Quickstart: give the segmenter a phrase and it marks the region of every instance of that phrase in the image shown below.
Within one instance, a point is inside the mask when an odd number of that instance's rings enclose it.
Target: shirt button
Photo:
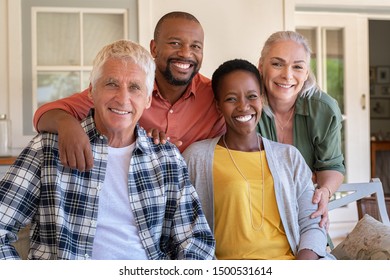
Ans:
[[[86,254],[84,255],[85,259],[89,259],[90,258],[89,254]]]
[[[101,139],[105,138],[101,135],[98,137]]]
[[[93,221],[90,221],[91,226],[95,226],[96,224],[96,222],[92,220]]]
[[[172,114],[173,112],[173,110],[171,108],[169,112]]]

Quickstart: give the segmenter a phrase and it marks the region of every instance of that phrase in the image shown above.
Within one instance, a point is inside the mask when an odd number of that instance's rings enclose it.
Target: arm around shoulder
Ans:
[[[55,122],[63,120],[64,115],[57,113],[60,111],[66,113],[79,121],[87,116],[90,109],[93,105],[92,100],[88,96],[89,89],[87,89],[82,92],[74,94],[68,97],[51,102],[45,104],[38,108],[34,115],[33,122],[35,128],[39,131],[57,132],[57,128]],[[50,112],[54,110],[54,113]]]

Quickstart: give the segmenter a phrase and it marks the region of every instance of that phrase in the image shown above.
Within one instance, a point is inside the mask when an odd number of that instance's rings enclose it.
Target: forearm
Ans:
[[[45,114],[51,111],[56,110],[62,110],[68,113],[75,118],[80,121],[86,117],[89,113],[90,109],[93,105],[91,98],[89,98],[89,90],[87,89],[81,93],[77,93],[65,98],[61,99],[51,102],[45,104],[38,108],[34,114],[33,121],[34,127],[39,131],[43,131],[56,132],[57,127],[52,128],[48,127],[52,121],[49,117],[47,118],[49,122],[42,125],[41,120]],[[54,113],[54,117],[56,116]]]
[[[71,124],[79,125],[79,121],[71,115],[68,113],[60,109],[53,109],[55,110],[50,110],[44,113],[40,118],[37,124],[37,128],[39,132],[45,132],[58,133],[59,128],[60,128],[64,125],[73,125]]]
[[[300,250],[297,255],[296,260],[318,260],[319,258],[319,256],[315,253],[312,251],[308,249],[302,249],[304,250]]]
[[[342,184],[344,179],[344,175],[341,173],[337,171],[333,170],[326,170],[322,171],[316,172],[317,185],[320,187],[326,187],[330,192],[330,196],[334,194],[338,189],[341,184]]]

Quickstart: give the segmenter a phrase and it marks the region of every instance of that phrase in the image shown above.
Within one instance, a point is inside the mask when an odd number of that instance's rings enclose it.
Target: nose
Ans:
[[[120,104],[124,104],[130,100],[130,93],[129,93],[127,88],[125,87],[121,87],[117,92],[115,96],[115,100]]]
[[[291,80],[293,76],[293,74],[291,73],[293,73],[291,68],[289,67],[285,67],[282,72],[282,78],[286,79],[287,80]]]
[[[182,57],[190,57],[192,56],[192,52],[191,47],[187,44],[183,44],[180,48],[178,52],[178,55]]]
[[[237,110],[243,112],[249,109],[249,103],[246,98],[242,98],[238,100],[237,106]]]

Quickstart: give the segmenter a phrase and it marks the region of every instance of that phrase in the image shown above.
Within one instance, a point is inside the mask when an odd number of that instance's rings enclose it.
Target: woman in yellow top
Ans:
[[[256,131],[257,124],[261,117],[262,109],[261,80],[257,67],[247,61],[238,59],[225,62],[213,73],[212,84],[218,109],[224,116],[227,129],[223,136],[194,143],[183,153],[187,162],[191,179],[200,197],[207,220],[215,235],[216,241],[216,258],[221,259],[317,259],[322,258],[333,259],[326,251],[327,239],[325,229],[319,226],[320,217],[312,219],[310,215],[316,210],[318,205],[312,203],[314,188],[311,178],[312,173],[299,151],[293,146],[271,141],[261,137]]]

